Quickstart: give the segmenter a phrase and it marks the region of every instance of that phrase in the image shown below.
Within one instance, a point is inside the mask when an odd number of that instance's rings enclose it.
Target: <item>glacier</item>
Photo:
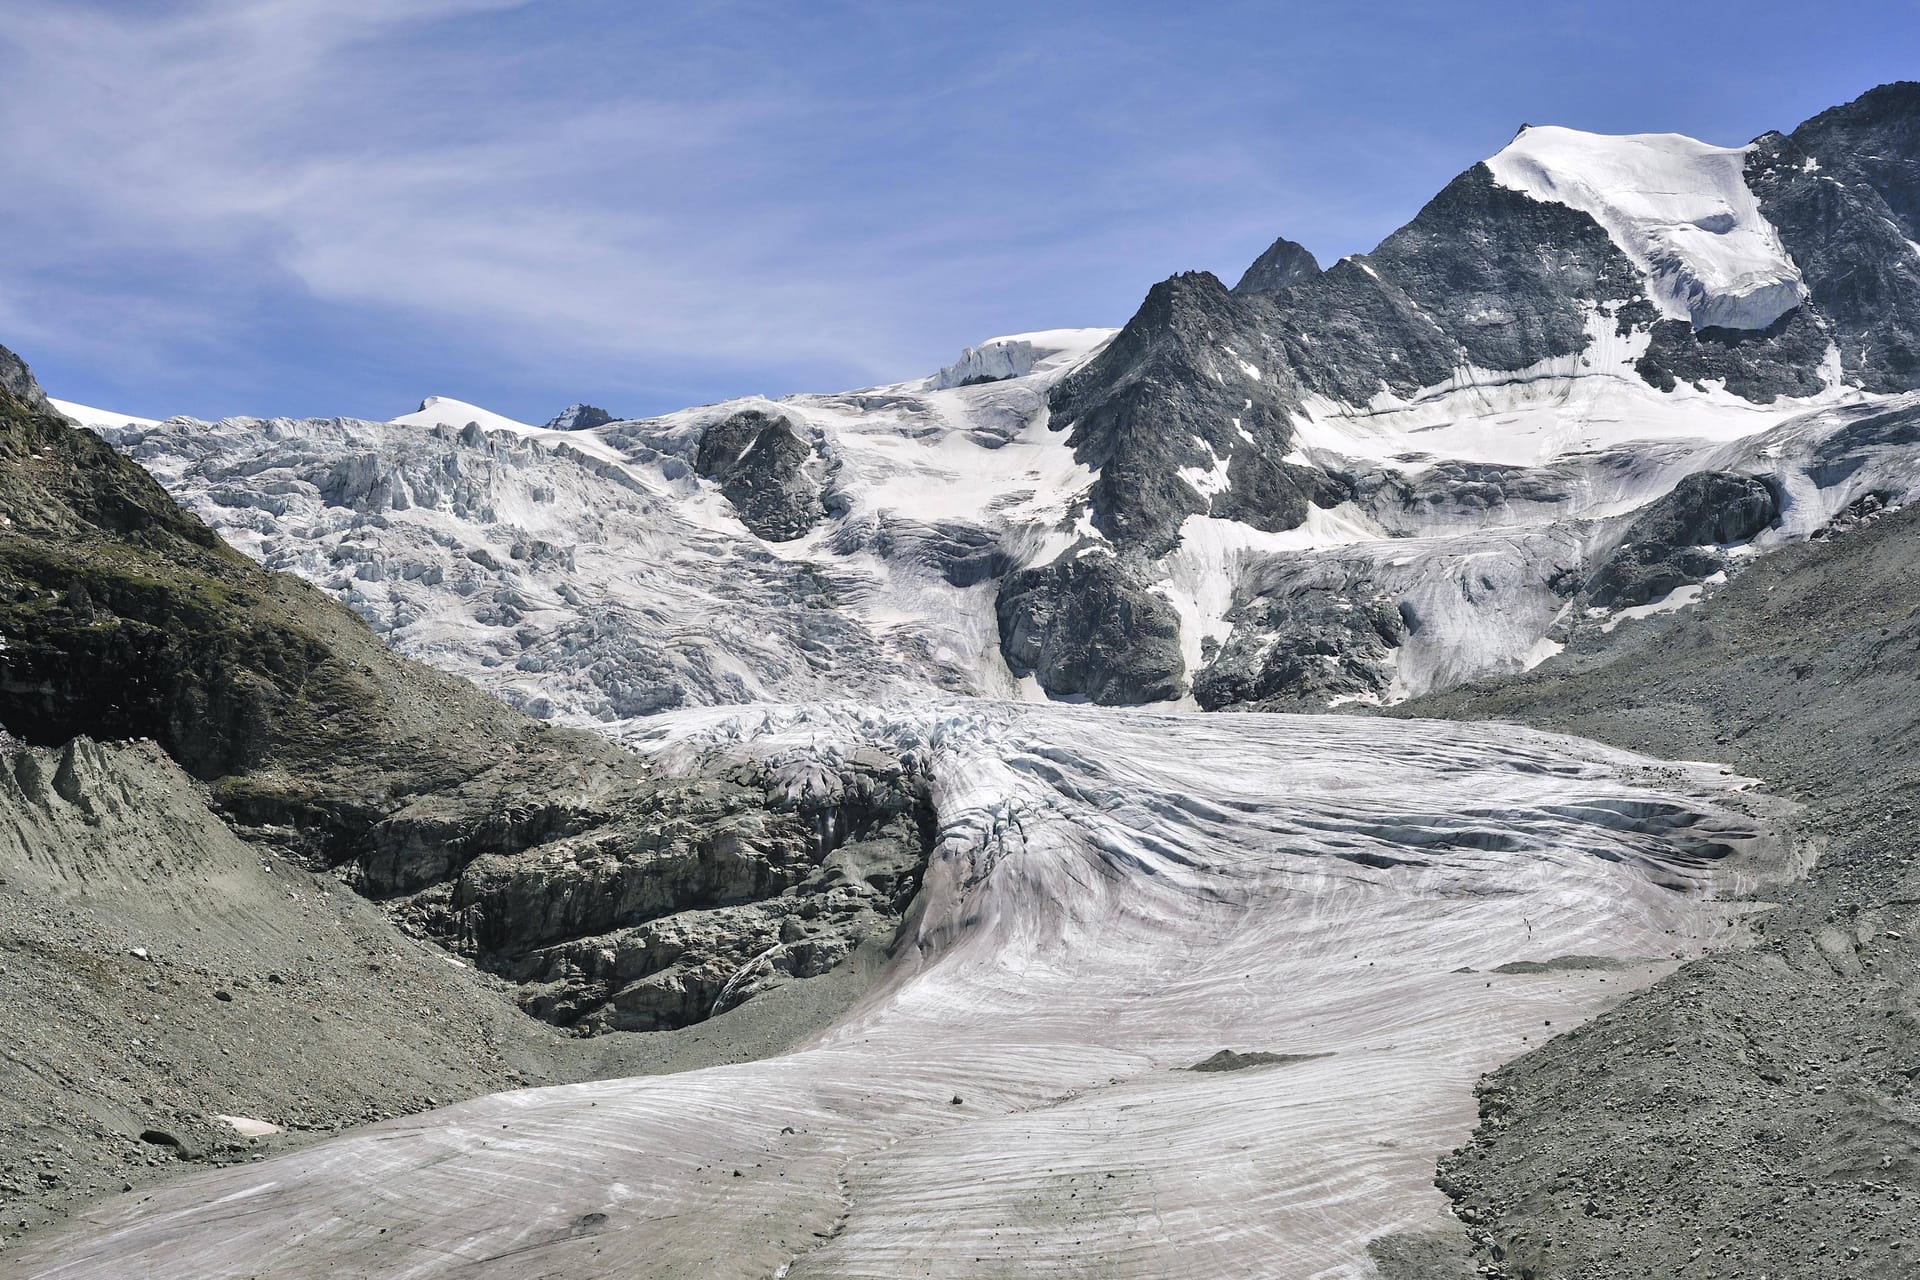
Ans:
[[[780,1058],[680,1074],[502,1094],[383,1124],[269,1161],[199,1175],[91,1210],[67,1238],[14,1259],[27,1277],[443,1276],[859,1277],[1085,1274],[1091,1256],[1108,1277],[1370,1276],[1369,1240],[1447,1224],[1433,1160],[1470,1130],[1478,1075],[1701,952],[1744,934],[1742,894],[1796,863],[1744,782],[1713,766],[1674,765],[1514,727],[1312,716],[1204,716],[925,699],[707,709],[659,716],[628,739],[671,772],[753,758],[793,788],[829,786],[849,752],[913,753],[930,775],[939,831],[920,910],[881,984],[836,1025]],[[1255,1057],[1238,1070],[1193,1070],[1224,1049]]]
[[[1751,147],[1719,148],[1679,134],[1602,135],[1556,126],[1526,127],[1507,147],[1486,162],[1499,183],[1539,200],[1564,204],[1591,215],[1650,280],[1654,297],[1669,317],[1689,320],[1696,329],[1764,330],[1805,299],[1807,287],[1744,180],[1744,164]]]

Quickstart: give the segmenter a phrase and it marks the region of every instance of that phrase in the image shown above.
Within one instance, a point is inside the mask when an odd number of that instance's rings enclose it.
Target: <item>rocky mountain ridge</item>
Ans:
[[[1283,238],[1233,291],[1205,272],[1163,281],[1121,331],[1052,331],[989,341],[927,379],[839,395],[741,401],[565,432],[523,427],[451,401],[387,425],[336,420],[128,423],[82,414],[248,554],[328,587],[403,650],[451,667],[539,716],[604,726],[671,707],[919,690],[1266,708],[1393,700],[1539,661],[1578,628],[1657,601],[1590,589],[1637,519],[1691,471],[1750,477],[1774,496],[1770,523],[1698,555],[1643,547],[1668,595],[1737,569],[1745,555],[1809,536],[1858,500],[1904,501],[1912,481],[1887,458],[1871,476],[1796,452],[1835,417],[1920,386],[1920,252],[1911,236],[1918,87],[1894,84],[1746,148],[1715,148],[1670,134],[1617,139],[1539,128],[1463,174],[1374,251],[1319,268]]]

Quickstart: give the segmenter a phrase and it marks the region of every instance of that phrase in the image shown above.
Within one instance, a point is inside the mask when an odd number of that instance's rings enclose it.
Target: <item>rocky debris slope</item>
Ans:
[[[1808,536],[1830,503],[1860,500],[1838,463],[1776,448],[1794,420],[1899,398],[1919,387],[1920,242],[1912,235],[1915,87],[1895,84],[1742,149],[1666,135],[1611,137],[1535,128],[1457,178],[1375,250],[1319,269],[1282,239],[1234,291],[1204,272],[1157,284],[1123,330],[1019,334],[978,344],[932,377],[836,395],[739,400],[644,421],[547,431],[440,398],[390,423],[260,421],[132,423],[85,415],[239,548],[329,589],[406,652],[458,671],[536,716],[605,725],[679,706],[898,694],[912,689],[1118,703],[1191,699],[1204,706],[1323,707],[1336,700],[1392,701],[1540,661],[1588,608],[1645,608],[1742,566],[1744,554]],[[1746,477],[1791,500],[1752,535],[1610,564],[1633,524],[1694,471]],[[1050,619],[1118,611],[1143,623],[1089,646]],[[1880,500],[1903,501],[1912,483],[1896,477]]]
[[[1083,1275],[1095,1240],[1103,1275],[1360,1272],[1382,1233],[1435,1231],[1448,1221],[1431,1183],[1433,1154],[1466,1135],[1476,1075],[1517,1050],[1612,1003],[1687,955],[1748,936],[1743,909],[1722,899],[1791,866],[1767,806],[1744,799],[1736,779],[1521,730],[1331,717],[1210,717],[919,699],[894,703],[700,710],[657,717],[636,745],[675,778],[749,766],[802,791],[866,754],[920,762],[938,820],[937,846],[907,945],[850,1015],[802,1049],[754,1064],[497,1096],[98,1208],[85,1223],[16,1257],[23,1276],[436,1274],[590,1276],[637,1267],[658,1276]],[[1191,1071],[1209,1060],[1247,1069]]]
[[[1914,975],[1920,964],[1920,867],[1912,856],[1920,794],[1911,748],[1920,706],[1913,655],[1920,644],[1920,601],[1910,569],[1920,549],[1920,516],[1876,509],[1843,512],[1840,533],[1765,557],[1696,609],[1583,635],[1557,660],[1521,678],[1412,703],[1417,712],[1530,721],[1665,755],[1718,760],[1770,779],[1808,805],[1807,826],[1825,848],[1809,879],[1776,889],[1754,950],[1697,961],[1595,1022],[1493,1073],[1481,1091],[1481,1124],[1472,1142],[1441,1163],[1441,1181],[1479,1245],[1487,1274],[1534,1279],[1635,1275],[1895,1277],[1913,1275],[1920,1221],[1920,1105],[1913,1069],[1920,1054]]]
[[[189,778],[151,743],[105,745],[79,738],[61,748],[15,748],[0,765],[0,1035],[9,1072],[0,1112],[0,1238],[8,1238],[60,1211],[197,1163],[243,1161],[318,1134],[532,1080],[575,1077],[556,1036],[517,1012],[486,981],[436,948],[398,933],[383,913],[329,877],[306,872],[241,841],[213,815]]]

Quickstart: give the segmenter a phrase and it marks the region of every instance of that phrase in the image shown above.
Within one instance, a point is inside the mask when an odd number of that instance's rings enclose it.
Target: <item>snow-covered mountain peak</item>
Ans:
[[[576,401],[543,425],[547,430],[570,431],[584,430],[604,425],[617,420],[612,414],[599,407]]]
[[[388,420],[395,425],[432,427],[437,426],[460,428],[472,423],[479,425],[482,430],[508,430],[521,433],[537,430],[531,424],[523,423],[470,403],[449,397],[429,396],[424,399],[416,411]]]
[[[1750,147],[1719,148],[1682,134],[1601,135],[1559,126],[1529,126],[1486,164],[1499,184],[1545,202],[1562,204],[1589,214],[1647,277],[1651,296],[1669,318],[1689,320],[1695,328],[1764,329],[1806,298],[1800,273],[1745,182],[1744,170]]]

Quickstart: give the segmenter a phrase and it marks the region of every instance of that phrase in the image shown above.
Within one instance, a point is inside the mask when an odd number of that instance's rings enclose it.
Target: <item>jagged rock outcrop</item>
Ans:
[[[30,409],[39,412],[51,412],[51,408],[43,392],[23,360],[4,346],[0,346],[0,388]]]
[[[1212,661],[1193,679],[1193,696],[1207,710],[1239,706],[1267,709],[1322,708],[1335,699],[1380,701],[1389,693],[1394,651],[1405,637],[1405,626],[1393,597],[1380,592],[1368,596],[1338,574],[1327,580],[1298,584],[1286,594],[1260,597],[1238,607],[1228,617],[1234,628]]]
[[[1084,554],[1070,552],[1048,565],[1015,573],[1003,583],[996,606],[1002,649],[1015,668],[1032,671],[1044,690],[1056,696],[1082,696],[1103,706],[1132,704],[1178,697],[1185,672],[1177,614],[1169,603],[1148,589],[1136,572],[1105,550],[1094,548]]]
[[[587,430],[612,423],[616,419],[606,410],[583,403],[573,403],[543,425],[546,429],[568,431]]]
[[[789,541],[805,534],[825,515],[824,487],[812,446],[787,417],[747,409],[709,427],[701,438],[694,463],[699,475],[717,481],[743,523],[756,535],[769,541]]]
[[[1322,268],[1313,254],[1302,245],[1280,236],[1251,264],[1233,288],[1234,293],[1268,292],[1278,291],[1318,274]]]
[[[1751,539],[1777,519],[1779,499],[1764,481],[1751,476],[1702,471],[1686,477],[1668,494],[1648,506],[1627,526],[1621,544],[1593,575],[1586,587],[1594,605],[1610,607],[1644,604],[1686,584],[1697,583],[1730,567],[1725,548]]]
[[[1805,277],[1814,305],[1832,335],[1846,381],[1873,392],[1904,391],[1920,383],[1920,228],[1920,83],[1905,82],[1878,87],[1854,101],[1815,116],[1787,135],[1771,132],[1758,139],[1748,160],[1747,181]]]
[[[1261,528],[1282,529],[1297,526],[1325,479],[1313,469],[1283,460],[1293,443],[1286,416],[1295,403],[1284,385],[1267,376],[1265,356],[1247,322],[1247,307],[1208,272],[1179,275],[1154,287],[1138,312],[1098,356],[1061,382],[1050,399],[1053,423],[1068,428],[1077,459],[1100,471],[1090,493],[1094,526],[1120,545],[1158,556],[1177,544],[1180,524],[1188,515],[1207,514],[1214,503],[1182,471],[1212,477],[1225,470],[1230,493],[1234,471],[1259,475],[1262,501],[1235,508]]]

